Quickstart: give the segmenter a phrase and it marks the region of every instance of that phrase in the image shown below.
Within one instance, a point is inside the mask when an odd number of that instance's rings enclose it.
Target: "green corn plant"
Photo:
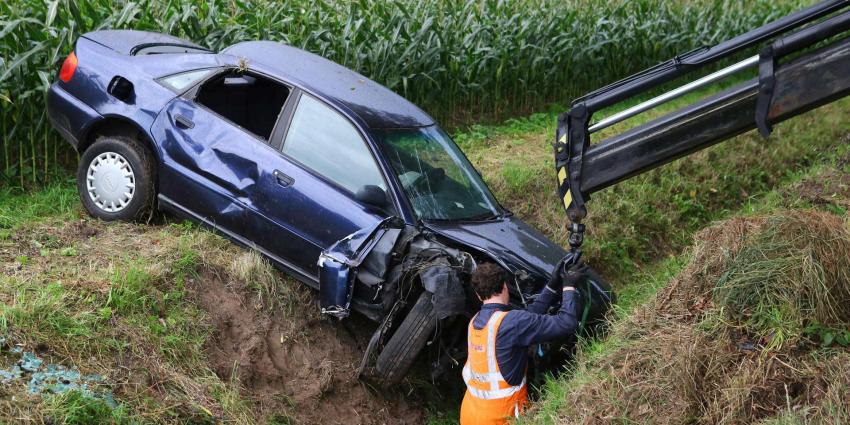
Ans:
[[[190,39],[216,51],[240,40],[269,39],[300,47],[343,64],[383,84],[417,104],[442,122],[454,127],[482,120],[495,120],[540,109],[553,102],[567,103],[571,98],[697,46],[715,43],[761,25],[810,2],[806,0],[710,0],[688,1],[664,0],[449,0],[429,3],[416,0],[84,0],[7,0],[0,3],[0,133],[2,137],[0,183],[24,187],[43,183],[63,165],[72,165],[76,156],[49,127],[45,115],[45,92],[54,79],[63,58],[72,50],[74,41],[85,32],[109,27],[159,31]]]

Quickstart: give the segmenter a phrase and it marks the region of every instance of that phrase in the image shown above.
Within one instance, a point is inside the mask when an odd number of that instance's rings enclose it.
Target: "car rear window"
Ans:
[[[164,43],[157,43],[153,44],[142,44],[134,47],[129,53],[134,56],[163,54],[176,54],[199,53],[211,53],[211,51],[203,48],[176,44]]]

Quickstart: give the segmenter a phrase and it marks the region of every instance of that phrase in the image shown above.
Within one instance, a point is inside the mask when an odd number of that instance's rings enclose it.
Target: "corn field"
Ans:
[[[0,3],[0,134],[2,138],[0,184],[26,187],[41,183],[77,157],[50,127],[45,116],[45,93],[77,37],[88,31],[109,28],[127,28],[160,31],[187,38],[217,51],[235,42],[253,39],[269,39],[298,46],[353,68],[415,102],[439,120],[455,125],[502,118],[539,109],[553,102],[565,104],[574,96],[700,45],[716,43],[788,13],[806,0],[640,0],[624,1],[588,0],[323,0],[159,0],[124,1],[120,0],[5,0]]]

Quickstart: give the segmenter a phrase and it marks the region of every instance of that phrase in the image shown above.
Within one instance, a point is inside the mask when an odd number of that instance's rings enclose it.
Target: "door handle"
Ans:
[[[273,174],[276,179],[278,184],[284,187],[289,187],[294,183],[294,179],[291,177],[285,174],[279,170],[274,170]]]
[[[189,119],[182,115],[178,114],[177,113],[174,118],[176,124],[179,128],[186,129],[190,129],[194,127],[194,123]]]

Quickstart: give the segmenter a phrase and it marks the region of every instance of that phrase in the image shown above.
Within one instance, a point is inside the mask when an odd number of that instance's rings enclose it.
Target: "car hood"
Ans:
[[[512,215],[508,215],[493,220],[470,222],[425,222],[425,226],[436,233],[457,242],[479,250],[488,255],[498,262],[514,271],[521,269],[543,276],[550,275],[555,266],[567,254],[564,249],[521,220]]]

